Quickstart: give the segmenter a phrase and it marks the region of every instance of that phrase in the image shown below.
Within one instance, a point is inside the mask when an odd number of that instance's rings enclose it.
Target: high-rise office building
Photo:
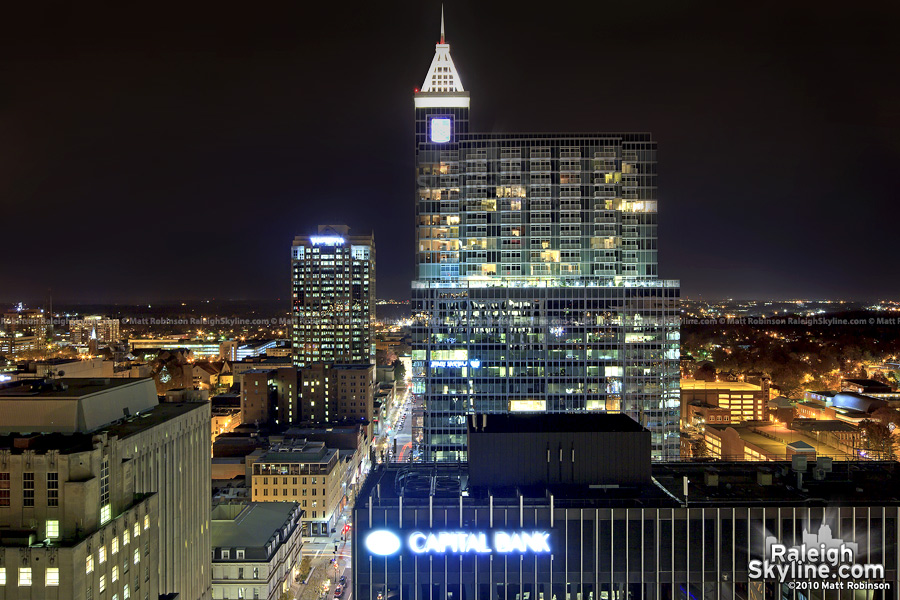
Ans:
[[[295,237],[292,247],[292,289],[293,361],[295,366],[302,367],[317,363],[374,363],[375,271],[375,255],[374,236],[349,236],[349,227],[342,225],[319,226],[317,235]]]
[[[440,42],[422,88],[415,93],[416,179],[416,275],[412,291],[414,315],[413,352],[414,391],[427,399],[424,428],[426,460],[465,460],[467,413],[623,411],[651,430],[654,457],[677,456],[679,408],[679,282],[657,279],[657,198],[656,143],[648,133],[552,133],[530,134],[479,133],[469,132],[469,94],[464,88],[444,39],[442,22]]]

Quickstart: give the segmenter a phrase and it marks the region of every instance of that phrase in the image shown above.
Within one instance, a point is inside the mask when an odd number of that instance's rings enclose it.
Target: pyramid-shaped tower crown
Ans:
[[[460,78],[450,54],[450,45],[445,43],[444,34],[444,20],[442,7],[441,24],[441,34],[440,41],[437,45],[434,57],[421,89],[422,92],[441,92],[448,93],[464,91]]]

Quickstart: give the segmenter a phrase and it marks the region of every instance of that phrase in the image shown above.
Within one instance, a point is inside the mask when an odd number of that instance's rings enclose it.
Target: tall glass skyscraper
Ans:
[[[469,132],[469,93],[465,91],[444,39],[442,21],[440,42],[422,88],[415,93],[416,179],[416,277],[413,286],[413,392],[425,396],[424,441],[426,461],[465,460],[466,414],[514,411],[545,412],[624,411],[651,430],[654,458],[672,458],[679,453],[679,281],[657,279],[657,217],[656,144],[648,133],[490,134]]]

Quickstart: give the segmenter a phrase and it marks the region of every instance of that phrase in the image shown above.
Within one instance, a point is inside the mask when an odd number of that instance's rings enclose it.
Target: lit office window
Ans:
[[[111,509],[110,505],[105,505],[101,507],[100,520],[101,518],[101,524],[105,524],[111,520]]]
[[[50,587],[54,587],[59,586],[59,568],[48,567],[45,572],[45,586]]]
[[[32,569],[29,567],[20,567],[18,571],[19,576],[18,581],[19,586],[32,586]]]
[[[55,539],[59,537],[59,520],[46,520],[46,537],[49,539]]]

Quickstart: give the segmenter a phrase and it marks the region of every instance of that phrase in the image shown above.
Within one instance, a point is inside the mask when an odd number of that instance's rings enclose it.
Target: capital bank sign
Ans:
[[[393,531],[382,529],[369,532],[364,541],[365,547],[373,554],[387,556],[395,554],[405,547],[415,554],[458,554],[523,553],[545,554],[551,552],[549,541],[550,533],[545,531],[496,531],[491,533],[480,531],[414,531],[404,534],[404,539]]]

